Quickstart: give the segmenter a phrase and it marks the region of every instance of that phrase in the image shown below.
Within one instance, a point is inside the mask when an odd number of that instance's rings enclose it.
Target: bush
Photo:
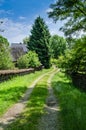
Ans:
[[[71,73],[82,72],[86,72],[86,37],[83,37],[83,38],[76,40],[74,46],[73,44],[73,48],[71,50],[67,50],[64,56],[60,57],[59,58],[58,62],[60,66],[66,69],[66,71],[70,72]]]
[[[29,51],[28,53],[22,56],[18,59],[17,64],[20,69],[24,68],[28,68],[32,67],[33,68],[37,67],[41,65],[39,61],[38,55],[34,52],[33,51]]]
[[[19,69],[28,68],[28,60],[27,55],[24,55],[20,57],[17,62],[17,65]]]
[[[57,67],[57,59],[53,58],[52,57],[50,63],[51,61],[51,65],[56,65]]]
[[[12,62],[12,61],[9,48],[9,44],[6,38],[5,38],[1,36],[0,37],[0,70],[9,69],[13,68],[14,66]]]
[[[28,61],[28,67],[34,67],[32,68],[40,66],[41,64],[38,57],[38,53],[37,55],[34,51],[29,51],[27,55]]]

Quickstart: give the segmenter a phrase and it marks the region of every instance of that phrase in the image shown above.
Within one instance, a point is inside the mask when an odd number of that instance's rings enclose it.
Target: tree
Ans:
[[[45,23],[43,19],[39,16],[40,17],[37,17],[32,28],[31,32],[30,41],[28,43],[28,49],[31,50],[35,51],[38,55],[40,61],[42,65],[44,65],[45,68],[49,68],[50,66],[50,59],[49,48],[50,34],[48,28]]]
[[[64,38],[57,35],[55,35],[51,37],[50,42],[50,47],[52,58],[56,58],[57,59],[60,55],[64,54],[64,52],[66,48],[66,40]]]
[[[55,22],[58,20],[66,20],[66,24],[65,22],[64,27],[59,28],[64,32],[66,36],[71,36],[72,34],[76,35],[74,34],[80,34],[80,31],[85,32],[86,32],[86,0],[57,0],[55,4],[51,4],[50,8],[53,10],[48,13],[48,14],[51,19],[52,17]]]
[[[25,37],[23,40],[23,44],[27,45],[29,42],[30,38],[29,37]]]
[[[74,42],[76,43],[74,44],[71,50],[67,50],[64,56],[59,58],[59,62],[58,62],[62,68],[63,68],[67,69],[65,70],[71,73],[84,72],[86,73],[86,36],[84,37],[80,38],[82,39],[78,39]]]
[[[1,36],[0,37],[0,69],[8,69],[13,68],[13,64],[11,58],[9,50],[9,44],[6,38],[5,38]]]
[[[0,35],[0,46],[4,46],[8,47],[9,45],[9,44],[8,40]]]
[[[18,59],[17,64],[20,69],[23,68],[28,68],[33,67],[31,68],[38,67],[41,65],[39,61],[38,55],[34,52],[33,51],[29,51],[28,53],[22,56]]]

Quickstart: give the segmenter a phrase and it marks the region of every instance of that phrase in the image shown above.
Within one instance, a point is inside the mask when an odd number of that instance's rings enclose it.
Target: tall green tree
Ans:
[[[49,68],[50,66],[50,56],[49,49],[50,35],[48,28],[43,19],[39,16],[40,17],[37,17],[32,28],[31,32],[30,41],[28,43],[28,49],[34,51],[38,54],[39,59],[42,65],[44,65],[45,68]]]
[[[11,59],[9,47],[9,43],[8,43],[7,39],[1,36],[0,37],[0,69],[9,69],[13,67],[13,64]]]
[[[80,31],[85,32],[86,32],[86,0],[57,0],[55,4],[51,4],[50,7],[52,10],[48,13],[50,18],[54,18],[52,19],[56,22],[58,20],[66,20],[66,21],[63,27],[59,28],[63,31],[64,31],[65,35],[68,36],[78,34],[80,34]]]
[[[64,54],[64,52],[66,48],[66,40],[64,38],[57,35],[55,35],[51,37],[50,42],[50,47],[52,58],[53,58],[57,59],[60,55]]]

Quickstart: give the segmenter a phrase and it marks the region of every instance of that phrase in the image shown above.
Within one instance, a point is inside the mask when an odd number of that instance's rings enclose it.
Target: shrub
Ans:
[[[51,65],[56,65],[57,67],[57,59],[53,58],[51,58]]]
[[[58,62],[60,66],[66,69],[66,71],[68,71],[72,73],[79,72],[86,72],[86,37],[83,37],[83,38],[76,40],[74,45],[73,46],[71,50],[68,50],[66,51],[64,56],[60,57],[59,58]]]
[[[39,61],[38,55],[34,52],[33,51],[29,51],[28,53],[22,56],[18,59],[17,64],[20,69],[24,68],[28,68],[33,67],[31,68],[37,67],[41,65]]]
[[[24,68],[28,68],[28,60],[27,55],[24,55],[22,56],[18,59],[17,64],[18,68],[23,69]]]
[[[9,69],[13,68],[14,67],[12,61],[11,56],[9,50],[10,52],[9,48],[9,44],[6,38],[5,38],[1,36],[0,37],[0,70]]]
[[[27,55],[28,61],[28,67],[34,67],[32,68],[40,66],[41,64],[38,57],[38,53],[37,55],[34,51],[29,51]]]

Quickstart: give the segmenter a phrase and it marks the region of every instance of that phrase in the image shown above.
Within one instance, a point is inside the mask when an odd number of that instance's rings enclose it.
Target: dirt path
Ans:
[[[57,122],[58,122],[58,113],[60,109],[57,101],[54,95],[53,90],[51,86],[51,80],[55,73],[56,73],[58,72],[54,72],[50,77],[48,81],[48,86],[49,94],[46,101],[46,105],[44,109],[45,110],[45,114],[41,119],[39,122],[38,129],[39,130],[58,130],[59,128],[59,126]]]
[[[22,99],[17,103],[10,108],[2,117],[1,119],[0,117],[0,130],[5,130],[5,129],[8,124],[13,122],[15,118],[19,116],[19,114],[23,111],[30,96],[33,90],[33,89],[39,80],[43,78],[43,77],[49,73],[51,72],[46,72],[48,73],[44,74],[41,76],[36,80],[34,82],[28,89]]]

